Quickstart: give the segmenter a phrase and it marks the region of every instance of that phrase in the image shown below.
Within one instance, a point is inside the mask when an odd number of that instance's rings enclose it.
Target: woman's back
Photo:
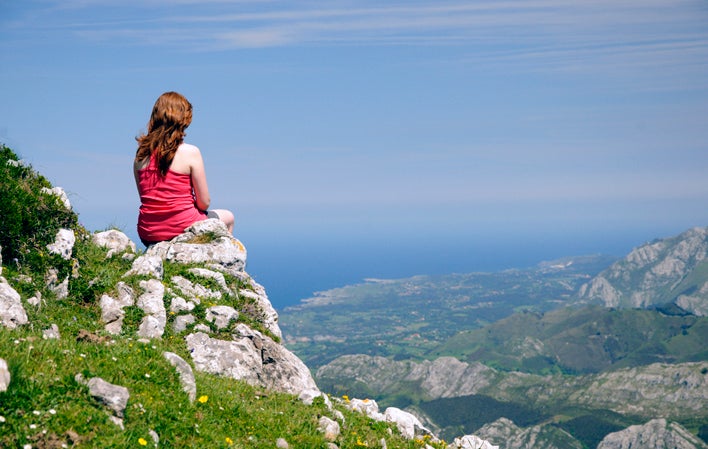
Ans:
[[[191,173],[185,171],[189,170],[188,157],[183,157],[181,150],[178,150],[170,167],[164,176],[160,173],[155,157],[135,163],[135,176],[141,201],[141,205],[138,220],[138,233],[141,239],[147,242],[154,242],[168,240],[181,233],[187,227],[197,221],[205,219],[207,214],[196,207]]]

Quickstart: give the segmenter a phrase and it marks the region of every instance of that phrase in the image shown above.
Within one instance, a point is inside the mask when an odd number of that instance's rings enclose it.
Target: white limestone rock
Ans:
[[[41,292],[37,291],[36,291],[34,296],[31,297],[27,299],[27,303],[32,306],[39,307],[42,303],[43,302]]]
[[[207,325],[203,323],[199,323],[194,326],[193,330],[196,332],[201,332],[206,333],[208,334],[212,332],[210,327]]]
[[[214,324],[219,329],[224,329],[228,327],[231,321],[234,321],[238,319],[239,313],[233,307],[223,305],[219,306],[213,306],[206,309],[205,319],[209,322]]]
[[[253,385],[297,395],[304,390],[317,390],[316,385],[306,365],[292,353],[266,336],[239,323],[235,328],[233,340],[229,341],[210,338],[205,332],[192,333],[185,338],[196,370],[243,380]]]
[[[97,232],[92,235],[92,241],[97,245],[108,249],[106,256],[106,258],[110,258],[117,254],[125,252],[129,250],[131,253],[135,253],[136,249],[135,243],[125,234],[118,230],[113,229],[101,232]]]
[[[71,258],[75,241],[75,235],[72,229],[61,229],[56,233],[55,241],[47,246],[47,248],[51,254],[59,254],[63,259],[68,260]]]
[[[261,379],[263,375],[261,354],[250,341],[244,339],[237,341],[230,341],[213,339],[203,332],[190,334],[186,338],[187,346],[190,352],[195,370],[242,380],[252,385],[261,385]]]
[[[173,327],[173,332],[177,334],[187,330],[189,325],[195,323],[196,319],[193,315],[189,314],[185,315],[180,315],[175,318],[172,325]]]
[[[157,447],[159,446],[159,442],[160,440],[158,435],[153,429],[149,429],[148,433],[153,441],[155,447]]]
[[[129,390],[122,386],[112,384],[99,377],[93,377],[86,384],[91,395],[100,402],[106,406],[119,418],[124,418],[124,414],[130,395]]]
[[[172,313],[191,312],[195,307],[195,302],[191,301],[187,301],[183,298],[178,296],[172,299],[170,305],[170,310]]]
[[[223,274],[219,272],[203,268],[192,268],[187,271],[199,277],[216,281],[219,286],[224,294],[230,294],[232,293],[226,282]]]
[[[197,389],[196,386],[196,381],[191,366],[177,354],[170,352],[164,352],[163,356],[174,366],[178,373],[183,390],[188,394],[190,402],[195,402]]]
[[[52,324],[49,328],[43,330],[43,339],[60,339],[61,337],[58,326],[56,324]]]
[[[8,389],[11,379],[11,375],[7,363],[4,359],[0,358],[0,392],[4,392]]]
[[[455,438],[452,444],[448,445],[448,449],[499,449],[499,446],[493,445],[487,441],[480,438],[474,435],[466,435],[459,438]]]
[[[312,390],[304,390],[299,393],[298,399],[306,405],[313,405],[315,398],[322,397],[324,402],[328,409],[332,410],[332,404],[328,396],[320,391],[316,389]]]
[[[123,276],[140,275],[146,275],[161,280],[164,272],[163,263],[163,259],[160,257],[146,253],[134,260],[131,269]]]
[[[132,288],[124,282],[121,281],[116,284],[116,288],[118,295],[117,300],[120,306],[123,307],[133,306],[135,303],[135,294]]]
[[[117,335],[121,333],[122,329],[122,325],[125,313],[123,308],[134,305],[135,302],[133,289],[123,282],[119,282],[116,287],[118,294],[118,300],[106,294],[101,297],[99,303],[102,313],[102,321],[107,324],[105,326],[106,331],[113,335]]]
[[[0,277],[0,324],[10,329],[14,329],[18,326],[23,325],[28,323],[28,318],[25,310],[22,304],[19,293],[7,283],[5,279]]]
[[[213,299],[217,300],[222,298],[222,293],[218,291],[214,291],[207,288],[200,284],[191,282],[191,281],[181,276],[173,276],[171,279],[172,284],[185,296],[199,304],[201,299]]]
[[[71,210],[71,205],[69,199],[62,187],[57,187],[49,188],[43,187],[40,191],[45,194],[57,196],[64,205],[66,209]]]
[[[68,276],[60,282],[58,276],[58,271],[54,268],[49,268],[45,277],[45,282],[47,287],[54,295],[57,300],[62,300],[68,297],[69,290],[68,287],[69,280]]]
[[[319,420],[318,425],[318,430],[323,433],[326,440],[332,442],[336,440],[339,436],[341,431],[339,423],[325,416],[321,416]]]
[[[102,313],[101,318],[105,325],[106,331],[113,335],[117,335],[121,333],[124,314],[122,307],[118,301],[106,294],[103,294],[99,302]]]
[[[224,223],[217,219],[209,219],[198,222],[186,229],[184,233],[176,237],[167,244],[160,247],[148,249],[147,254],[153,254],[163,251],[165,260],[180,263],[215,263],[222,266],[229,273],[235,274],[244,270],[247,256],[246,249],[239,240],[230,235]]]
[[[261,315],[260,320],[266,329],[279,338],[282,338],[282,332],[278,324],[279,317],[268,297],[265,290],[261,285],[250,279],[249,282],[253,289],[252,291],[244,288],[239,290],[239,296],[240,296],[252,299],[257,305]]]
[[[384,415],[379,411],[379,407],[376,401],[369,399],[363,399],[353,398],[348,402],[346,403],[346,407],[351,410],[357,412],[364,414],[369,417],[378,421],[385,421],[386,419]]]
[[[159,280],[153,279],[140,282],[140,286],[145,292],[138,298],[136,303],[138,307],[146,313],[139,327],[138,336],[146,338],[160,338],[164,333],[167,317],[163,299],[164,295],[164,286]]]
[[[395,423],[402,436],[408,439],[412,439],[416,437],[425,435],[432,436],[432,432],[423,426],[419,419],[417,417],[410,413],[395,407],[389,407],[384,411],[385,421]]]

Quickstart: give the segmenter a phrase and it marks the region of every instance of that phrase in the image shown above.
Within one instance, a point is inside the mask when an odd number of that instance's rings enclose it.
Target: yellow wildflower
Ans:
[[[207,395],[203,395],[199,397],[198,400],[201,403],[206,403],[208,401],[208,397]]]
[[[143,438],[139,438],[139,440],[138,441],[141,446],[145,446],[147,445],[147,441]]]
[[[226,436],[225,441],[228,445],[232,445],[233,444],[233,440],[231,438],[227,437]]]

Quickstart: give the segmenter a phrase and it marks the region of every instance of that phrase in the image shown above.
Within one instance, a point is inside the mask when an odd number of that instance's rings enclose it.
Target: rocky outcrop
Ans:
[[[679,424],[674,422],[669,422],[665,419],[654,419],[643,425],[635,425],[621,431],[609,434],[598,445],[597,449],[624,449],[641,448],[664,449],[708,449],[708,445],[692,434]]]
[[[660,412],[662,416],[672,416],[678,418],[690,418],[708,410],[708,371],[708,361],[678,364],[657,364],[581,377],[577,383],[577,390],[568,396],[568,402],[599,409],[606,408],[620,413],[647,416]],[[540,388],[531,390],[539,393]]]
[[[246,304],[249,314],[277,338],[283,336],[278,324],[278,315],[267,296],[265,289],[257,283],[244,271],[246,262],[246,249],[240,241],[232,237],[221,221],[214,219],[199,222],[186,229],[184,233],[167,242],[162,242],[152,246],[142,255],[134,260],[131,268],[125,276],[147,276],[162,281],[166,292],[175,298],[168,307],[177,314],[191,311],[189,304],[199,304],[204,300],[219,300],[224,294],[241,298]],[[182,276],[173,276],[169,279],[163,279],[164,268],[165,264],[202,264],[201,268],[192,268],[187,271],[194,277],[190,280]],[[238,285],[231,287],[226,284],[224,275],[232,276],[239,281]],[[216,315],[220,312],[214,309]]]
[[[93,233],[91,237],[94,244],[107,249],[106,258],[110,258],[117,254],[126,254],[133,255],[136,251],[136,244],[122,232],[114,229],[105,231]],[[126,258],[132,258],[130,256]]]
[[[74,232],[69,229],[61,229],[56,233],[55,241],[47,246],[47,248],[51,254],[59,254],[63,259],[67,260],[71,259],[73,248],[76,240]]]
[[[25,310],[22,304],[20,296],[14,288],[10,286],[4,278],[0,277],[0,325],[8,328],[13,329],[28,322],[28,318]]]
[[[105,294],[101,299],[102,317],[108,332],[115,334],[122,332],[124,309],[135,303],[144,313],[137,334],[143,338],[162,338],[168,325],[168,309],[173,332],[192,331],[185,336],[195,370],[242,380],[251,384],[296,395],[304,391],[319,391],[309,371],[302,361],[275,340],[281,337],[277,314],[268,299],[264,288],[255,282],[245,273],[246,251],[243,245],[230,235],[221,221],[212,219],[197,223],[169,242],[162,242],[151,247],[142,255],[134,260],[131,268],[124,277],[138,276],[150,278],[139,281],[138,297],[134,300],[135,293],[124,282],[116,285],[117,299]],[[108,235],[103,233],[98,241],[119,242],[119,247],[107,242],[104,246],[110,251],[124,251],[132,248],[115,230]],[[190,277],[174,275],[164,279],[165,268],[171,264],[190,265],[186,272]],[[261,324],[270,336],[237,322],[241,313]],[[194,311],[196,306],[221,300],[231,302],[240,300],[243,305],[240,311],[229,305],[212,303],[197,315]],[[212,331],[220,334],[211,336]]]
[[[694,228],[675,237],[655,241],[636,248],[628,256],[614,264],[579,289],[580,302],[603,304],[608,307],[621,307],[644,308],[674,304],[687,312],[700,316],[708,316],[708,280],[703,274],[708,266],[708,228]]]
[[[452,357],[442,357],[432,361],[395,361],[382,357],[357,354],[342,356],[316,370],[316,377],[323,380],[334,379],[338,382],[357,383],[367,385],[377,392],[392,392],[404,384],[408,386],[416,385],[426,399],[463,396],[476,393],[489,386],[497,376],[497,371],[480,363],[470,363],[462,362]]]
[[[191,334],[185,338],[196,370],[243,380],[250,384],[297,395],[304,390],[316,390],[317,386],[304,363],[281,345],[259,332],[239,323],[234,331],[231,340],[223,340],[210,337],[202,332]]]
[[[128,401],[130,397],[130,391],[125,387],[110,383],[99,377],[94,377],[88,380],[85,379],[82,374],[77,374],[75,377],[76,382],[87,386],[89,390],[89,394],[95,399],[106,407],[112,414],[110,417],[111,421],[122,428]]]
[[[526,428],[521,428],[517,426],[510,420],[506,418],[501,418],[496,421],[486,425],[479,429],[475,433],[485,439],[498,445],[499,449],[529,449],[533,448],[556,449],[583,449],[583,445],[571,435],[558,427],[545,425],[538,425]]]
[[[450,449],[499,449],[499,446],[493,445],[487,441],[480,438],[475,435],[466,435],[466,436],[455,438],[451,445],[447,446]]]
[[[633,368],[581,376],[544,376],[515,372],[498,371],[480,364],[461,362],[447,357],[431,362],[396,361],[384,358],[364,355],[341,356],[318,370],[315,376],[321,385],[364,385],[372,396],[401,394],[403,387],[406,393],[416,392],[426,400],[481,394],[503,401],[514,401],[542,406],[551,405],[556,401],[587,408],[606,409],[621,413],[653,417],[660,410],[663,415],[681,419],[689,419],[708,409],[708,361],[677,364],[654,364]]]
[[[71,209],[71,204],[66,193],[63,188],[59,187],[54,187],[50,188],[44,187],[41,189],[41,193],[55,196],[59,199],[66,209]],[[10,162],[8,160],[8,165]]]
[[[166,352],[162,354],[175,368],[178,373],[183,389],[188,395],[190,401],[193,402],[196,398],[196,394],[197,390],[196,385],[196,381],[191,366],[177,354],[170,352]]]

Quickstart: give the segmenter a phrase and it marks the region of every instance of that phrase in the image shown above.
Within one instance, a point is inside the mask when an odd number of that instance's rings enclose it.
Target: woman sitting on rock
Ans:
[[[147,133],[136,138],[138,145],[133,167],[135,179],[141,202],[137,227],[139,237],[146,246],[171,239],[196,222],[210,218],[220,218],[226,225],[229,231],[233,234],[234,216],[232,212],[222,209],[209,210],[210,200],[204,165],[200,151],[196,146],[184,143],[185,131],[192,121],[192,106],[184,96],[175,92],[166,92],[159,97],[154,105],[147,129]]]

